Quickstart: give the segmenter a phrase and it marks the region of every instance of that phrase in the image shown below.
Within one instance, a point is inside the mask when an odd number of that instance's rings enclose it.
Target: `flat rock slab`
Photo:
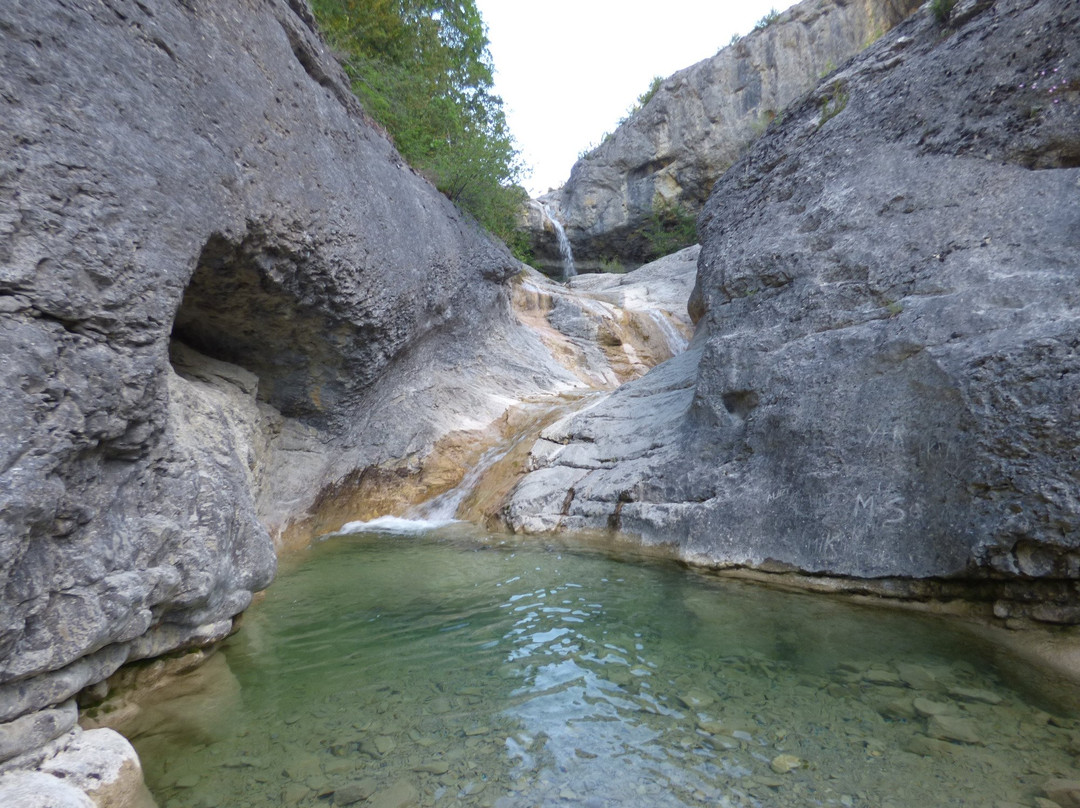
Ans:
[[[973,745],[984,745],[984,741],[973,722],[956,716],[936,714],[931,716],[928,722],[927,732],[929,736],[937,739]]]
[[[405,780],[399,780],[389,788],[373,795],[368,804],[372,808],[414,808],[420,804],[420,794],[413,784]]]

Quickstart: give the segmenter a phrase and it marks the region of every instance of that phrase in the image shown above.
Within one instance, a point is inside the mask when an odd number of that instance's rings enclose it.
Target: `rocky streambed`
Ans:
[[[160,808],[350,805],[374,806],[770,806],[1031,806],[1043,798],[1076,794],[1075,757],[1080,750],[1080,689],[1058,680],[1040,679],[1027,665],[950,621],[773,590],[693,572],[612,540],[524,541],[459,524],[412,533],[363,531],[325,538],[246,615],[243,628],[201,667],[157,684],[146,674],[134,700],[90,710],[88,721],[108,721],[134,740]]]

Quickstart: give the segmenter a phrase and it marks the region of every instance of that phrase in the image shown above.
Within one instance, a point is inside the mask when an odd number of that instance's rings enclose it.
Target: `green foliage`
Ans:
[[[846,106],[850,97],[842,81],[837,80],[832,83],[822,96],[820,100],[821,117],[818,124],[819,128],[832,118],[839,114]]]
[[[648,89],[639,96],[634,104],[627,110],[627,114],[619,120],[617,126],[621,126],[646,105],[658,91],[663,83],[664,77],[660,76],[654,76]],[[577,154],[577,159],[581,160],[590,156],[613,136],[611,132],[604,132],[598,143],[591,143]]]
[[[956,0],[932,0],[930,7],[931,12],[939,25],[943,25],[947,24],[951,16],[953,8],[956,4]]]
[[[600,260],[599,267],[601,272],[611,274],[625,274],[627,270],[625,266],[617,256],[609,256]]]
[[[766,110],[757,116],[751,125],[751,138],[747,147],[761,136],[767,130],[769,126],[776,117],[775,111],[771,110]]]
[[[654,202],[651,217],[635,232],[644,242],[646,249],[646,259],[652,260],[675,252],[683,248],[697,243],[696,216],[679,204],[658,198]]]
[[[879,24],[868,35],[862,46],[863,50],[867,49],[875,42],[883,36],[887,29],[883,26]]]
[[[774,8],[767,13],[755,24],[754,29],[756,31],[761,31],[777,22],[780,19],[781,13]]]
[[[733,33],[728,43],[727,48],[738,44],[742,37],[739,33]]]
[[[664,77],[657,75],[651,81],[649,88],[638,97],[635,107],[635,111],[644,107],[656,94],[662,85]]]
[[[664,77],[655,75],[646,91],[639,95],[635,103],[627,110],[627,114],[618,121],[618,125],[621,126],[638,112],[648,103],[661,87]],[[609,134],[605,133],[602,142],[606,140]]]
[[[591,143],[578,153],[578,160],[584,159],[590,156],[600,148],[604,144],[613,137],[613,132],[605,132],[601,135],[599,143]],[[622,123],[627,119],[623,118],[619,123]]]
[[[517,233],[517,208],[528,195],[518,186],[524,169],[507,126],[501,98],[493,93],[493,70],[485,27],[474,0],[312,0],[313,11],[326,37],[341,55],[354,90],[370,115],[386,128],[403,157],[436,185],[439,190],[511,246],[523,243]]]

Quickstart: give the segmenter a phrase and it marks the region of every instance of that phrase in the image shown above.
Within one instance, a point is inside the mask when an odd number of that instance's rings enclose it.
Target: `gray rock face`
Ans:
[[[783,13],[775,22],[742,38],[713,56],[668,77],[653,98],[592,152],[577,162],[565,186],[541,198],[563,223],[580,267],[590,268],[602,260],[616,257],[640,264],[647,256],[648,246],[640,231],[658,205],[679,205],[696,216],[719,178],[782,109],[920,5],[916,0],[861,0],[854,2],[807,0]],[[555,261],[559,256],[553,238],[533,210],[529,224],[538,258]]]
[[[236,2],[39,2],[0,7],[0,611],[0,691],[3,722],[63,701],[130,660],[219,639],[275,570],[273,532],[302,514],[329,478],[379,456],[382,449],[353,435],[361,412],[390,451],[401,450],[419,432],[388,405],[373,413],[366,398],[405,350],[453,342],[458,356],[473,356],[512,322],[503,282],[519,266],[401,161],[384,137],[369,125],[316,34],[305,4],[275,0],[257,6]],[[531,366],[525,385],[546,368]]]
[[[1074,623],[1075,586],[1080,574],[1080,442],[1074,427],[1080,416],[1080,258],[1080,95],[1080,4],[1016,0],[958,5],[950,28],[941,28],[925,8],[798,102],[718,184],[698,223],[703,242],[691,311],[699,325],[690,351],[626,385],[589,411],[551,426],[533,452],[533,467],[508,506],[509,521],[520,530],[610,526],[676,547],[686,557],[706,562],[867,578],[998,578],[1045,587],[1058,604],[997,603],[996,613]]]
[[[73,699],[58,708],[43,710],[0,725],[0,763],[40,746],[69,731],[77,721],[77,708]]]

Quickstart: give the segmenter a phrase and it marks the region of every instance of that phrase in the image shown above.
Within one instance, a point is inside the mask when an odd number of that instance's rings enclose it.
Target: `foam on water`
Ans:
[[[368,521],[355,521],[346,523],[335,533],[327,534],[324,538],[361,533],[375,533],[413,535],[418,535],[447,526],[458,521],[448,517],[431,519],[417,518],[406,518],[389,515],[384,515]]]

